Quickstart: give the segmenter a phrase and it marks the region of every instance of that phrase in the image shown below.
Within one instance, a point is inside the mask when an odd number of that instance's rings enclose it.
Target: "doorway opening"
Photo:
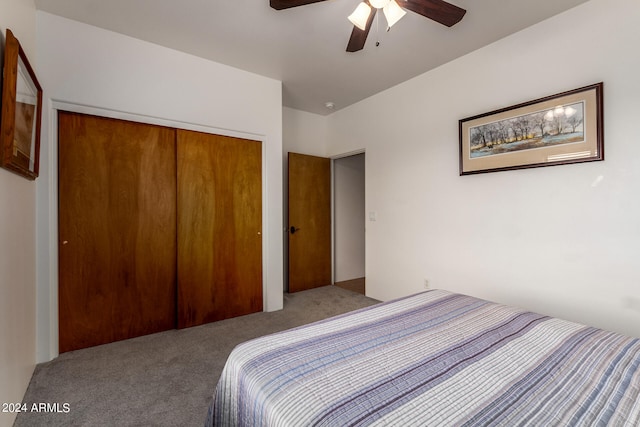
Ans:
[[[365,152],[333,159],[333,279],[334,285],[356,292],[365,294],[365,209]]]
[[[365,295],[365,152],[353,153],[331,158],[289,152],[287,156],[287,202],[286,209],[288,220],[284,230],[287,235],[285,248],[286,272],[285,292],[291,293],[333,284]]]

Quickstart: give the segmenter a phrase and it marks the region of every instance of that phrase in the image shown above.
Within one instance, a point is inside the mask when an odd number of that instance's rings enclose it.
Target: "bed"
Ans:
[[[212,426],[454,426],[522,425],[541,426],[640,426],[640,340],[512,307],[441,290],[432,290],[243,343],[236,347],[228,358],[210,405],[206,424]]]

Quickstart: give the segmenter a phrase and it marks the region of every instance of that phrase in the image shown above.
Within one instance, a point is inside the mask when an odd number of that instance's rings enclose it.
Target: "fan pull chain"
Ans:
[[[379,17],[380,13],[376,13],[375,17],[376,21],[376,34],[377,40],[375,45],[377,48],[380,44],[379,29]]]

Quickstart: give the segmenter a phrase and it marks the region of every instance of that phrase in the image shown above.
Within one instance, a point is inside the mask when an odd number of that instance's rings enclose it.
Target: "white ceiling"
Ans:
[[[468,10],[461,22],[449,28],[411,12],[395,25],[390,32],[386,32],[386,23],[381,13],[378,32],[374,22],[364,50],[354,53],[344,52],[353,26],[346,19],[361,0],[332,0],[280,11],[272,10],[266,0],[35,0],[38,9],[161,45],[279,80],[283,81],[283,104],[288,107],[320,114],[332,113],[324,106],[327,101],[334,102],[338,110],[474,50],[582,3],[588,0],[453,0],[449,2]],[[380,47],[374,46],[379,39]]]

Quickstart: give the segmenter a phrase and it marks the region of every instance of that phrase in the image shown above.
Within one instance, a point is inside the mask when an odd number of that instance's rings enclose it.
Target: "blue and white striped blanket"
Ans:
[[[390,426],[514,426],[519,425],[542,426],[640,426],[640,340],[515,308],[440,290],[433,290],[237,345],[230,356],[220,378],[206,423],[217,426],[346,426],[367,425]]]

